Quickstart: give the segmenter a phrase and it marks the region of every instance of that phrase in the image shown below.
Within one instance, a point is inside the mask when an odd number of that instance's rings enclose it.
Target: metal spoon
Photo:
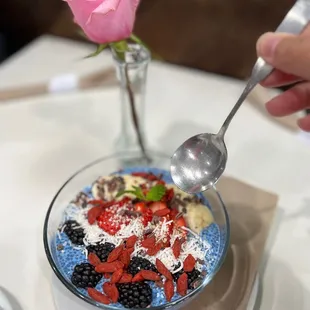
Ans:
[[[218,180],[225,169],[227,160],[227,150],[224,140],[224,136],[232,119],[248,95],[256,85],[266,78],[274,69],[261,58],[258,58],[252,70],[251,76],[243,92],[237,102],[224,122],[221,128],[217,134],[206,133],[197,135],[192,137],[183,143],[176,151],[172,157],[171,162],[171,173],[174,183],[182,190],[189,193],[196,193],[204,191],[213,186]],[[276,31],[293,34],[300,34],[310,20],[310,1],[306,0],[298,0],[286,16]]]

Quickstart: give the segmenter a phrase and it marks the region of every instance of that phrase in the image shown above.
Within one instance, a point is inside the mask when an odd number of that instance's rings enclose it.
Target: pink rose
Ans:
[[[83,30],[90,40],[101,44],[120,41],[120,40],[128,38],[132,32],[134,24],[136,11],[140,0],[65,0],[68,4],[73,12],[75,21]]]

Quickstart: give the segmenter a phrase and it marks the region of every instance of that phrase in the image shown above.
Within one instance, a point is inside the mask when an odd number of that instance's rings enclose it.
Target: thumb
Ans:
[[[295,75],[304,79],[310,80],[310,38],[305,36],[297,36],[281,33],[266,33],[260,37],[257,43],[257,53],[268,63],[274,67],[286,73]]]

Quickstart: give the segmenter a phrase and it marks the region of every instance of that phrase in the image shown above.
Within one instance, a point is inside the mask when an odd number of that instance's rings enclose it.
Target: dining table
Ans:
[[[53,272],[47,261],[43,245],[43,224],[48,207],[53,197],[65,180],[81,167],[102,156],[112,154],[121,128],[119,86],[113,83],[92,88],[67,90],[57,88],[54,83],[47,94],[0,101],[0,287],[11,300],[14,310],[55,310],[51,281]],[[247,100],[235,116],[226,135],[228,158],[225,174],[252,185],[277,194],[279,198],[273,224],[259,269],[260,283],[259,310],[310,310],[310,139],[306,133],[286,129],[256,110]],[[172,155],[174,150],[189,137],[199,133],[217,131],[236,101],[245,85],[245,81],[154,60],[149,64],[146,88],[144,127],[149,147]],[[94,45],[48,35],[42,35],[0,64],[0,92],[10,88],[50,82],[53,78],[61,76],[83,76],[100,69],[113,68],[113,60],[108,50],[93,58],[84,58],[94,50]],[[270,91],[272,97],[277,91]]]

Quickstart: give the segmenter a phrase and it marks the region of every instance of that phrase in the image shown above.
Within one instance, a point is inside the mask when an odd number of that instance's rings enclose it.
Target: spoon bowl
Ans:
[[[227,159],[227,150],[224,141],[224,136],[231,121],[244,101],[255,86],[266,78],[275,69],[259,57],[253,67],[251,76],[246,85],[244,90],[224,122],[218,134],[216,135],[208,133],[196,135],[183,143],[177,150],[172,157],[171,162],[171,173],[174,183],[182,190],[191,194],[201,192],[207,190],[216,183],[223,172],[225,168]],[[275,32],[283,32],[293,34],[300,34],[310,21],[310,1],[298,0],[291,9]]]
[[[188,139],[178,148],[172,157],[171,162],[171,175],[175,184],[182,190],[192,194],[201,192],[207,190],[215,184],[222,174],[225,169],[227,158],[227,150],[223,139],[220,135],[205,133],[203,134],[199,134]]]

